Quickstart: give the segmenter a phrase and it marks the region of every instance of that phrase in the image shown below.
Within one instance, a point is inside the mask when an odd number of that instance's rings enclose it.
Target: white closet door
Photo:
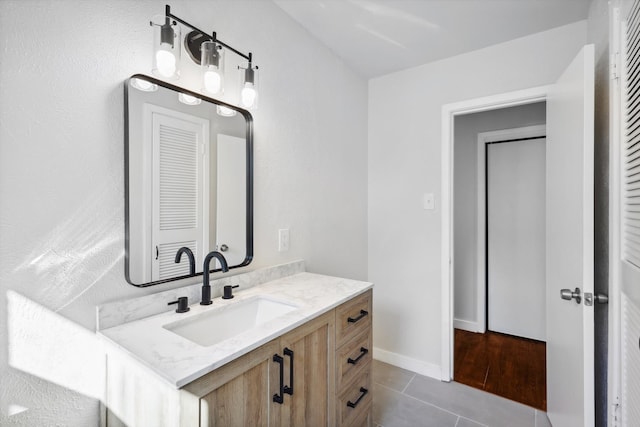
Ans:
[[[229,265],[237,265],[242,263],[246,256],[246,143],[245,139],[223,134],[219,134],[217,138],[217,213],[216,240],[219,250],[224,244],[227,248],[223,253]]]
[[[204,193],[204,163],[205,143],[208,139],[209,121],[204,119],[162,109],[163,112],[155,111],[151,112],[153,152],[152,231],[151,239],[154,261],[152,265],[152,281],[189,274],[189,265],[186,256],[179,265],[174,262],[176,251],[183,246],[190,247],[197,261],[204,257],[205,212]],[[196,271],[201,270],[196,261]]]
[[[629,427],[638,425],[640,418],[640,352],[638,348],[638,338],[640,334],[640,69],[639,65],[640,51],[640,2],[635,0],[623,27],[624,59],[622,86],[623,123],[621,131],[622,135],[617,162],[619,171],[618,179],[616,183],[619,187],[617,197],[620,227],[618,239],[621,247],[616,251],[620,285],[620,296],[612,295],[614,305],[619,297],[621,304],[621,410],[622,426]]]
[[[488,246],[487,251],[488,273],[488,330],[544,341],[546,337],[545,284],[545,138],[528,140],[488,144],[487,149],[487,204]]]

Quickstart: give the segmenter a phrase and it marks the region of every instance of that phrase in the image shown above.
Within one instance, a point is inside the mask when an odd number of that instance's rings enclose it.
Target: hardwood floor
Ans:
[[[546,344],[543,342],[492,332],[481,334],[456,329],[454,339],[454,381],[464,384],[546,411]]]

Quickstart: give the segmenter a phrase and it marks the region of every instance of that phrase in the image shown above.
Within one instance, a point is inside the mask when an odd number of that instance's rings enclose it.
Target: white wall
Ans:
[[[455,118],[454,137],[454,253],[454,318],[459,324],[470,328],[474,331],[478,330],[477,323],[482,320],[478,318],[477,307],[478,290],[477,277],[477,218],[478,214],[477,203],[477,166],[478,133],[544,124],[546,120],[545,102],[526,105],[459,116]]]
[[[73,1],[1,0],[0,9],[0,235],[0,425],[42,425],[97,426],[103,361],[94,334],[96,304],[157,292],[177,285],[171,284],[142,289],[127,284],[124,279],[123,80],[137,72],[150,73],[152,33],[148,23],[152,15],[164,13],[165,1]],[[172,12],[201,28],[217,31],[220,38],[245,52],[251,50],[262,74],[260,108],[255,114],[255,258],[249,269],[305,258],[308,270],[364,280],[367,274],[366,188],[367,184],[367,83],[269,1],[182,1],[172,2]],[[291,250],[286,253],[277,253],[277,229],[291,228]],[[193,69],[186,69],[180,84],[194,90],[201,88]],[[23,406],[27,410],[9,418]]]
[[[586,23],[582,21],[555,29],[374,79],[369,81],[369,167],[368,171],[369,255],[369,279],[376,284],[374,303],[374,344],[379,357],[429,375],[439,376],[441,351],[441,270],[441,211],[439,206],[441,181],[441,107],[448,103],[552,83],[586,41]],[[422,210],[422,195],[425,191],[436,194],[436,209],[432,211]]]

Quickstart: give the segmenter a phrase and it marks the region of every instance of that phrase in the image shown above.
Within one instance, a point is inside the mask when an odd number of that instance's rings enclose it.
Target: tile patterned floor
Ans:
[[[373,422],[376,427],[526,427],[551,427],[545,412],[540,411],[528,406],[454,382],[446,383],[427,377],[379,361],[373,360]]]

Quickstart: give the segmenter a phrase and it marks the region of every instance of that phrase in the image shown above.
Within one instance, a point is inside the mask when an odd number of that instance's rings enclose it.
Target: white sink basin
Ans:
[[[296,305],[260,296],[236,302],[230,301],[227,306],[212,308],[202,313],[164,325],[164,328],[189,340],[201,346],[212,346],[243,332],[297,309]]]

